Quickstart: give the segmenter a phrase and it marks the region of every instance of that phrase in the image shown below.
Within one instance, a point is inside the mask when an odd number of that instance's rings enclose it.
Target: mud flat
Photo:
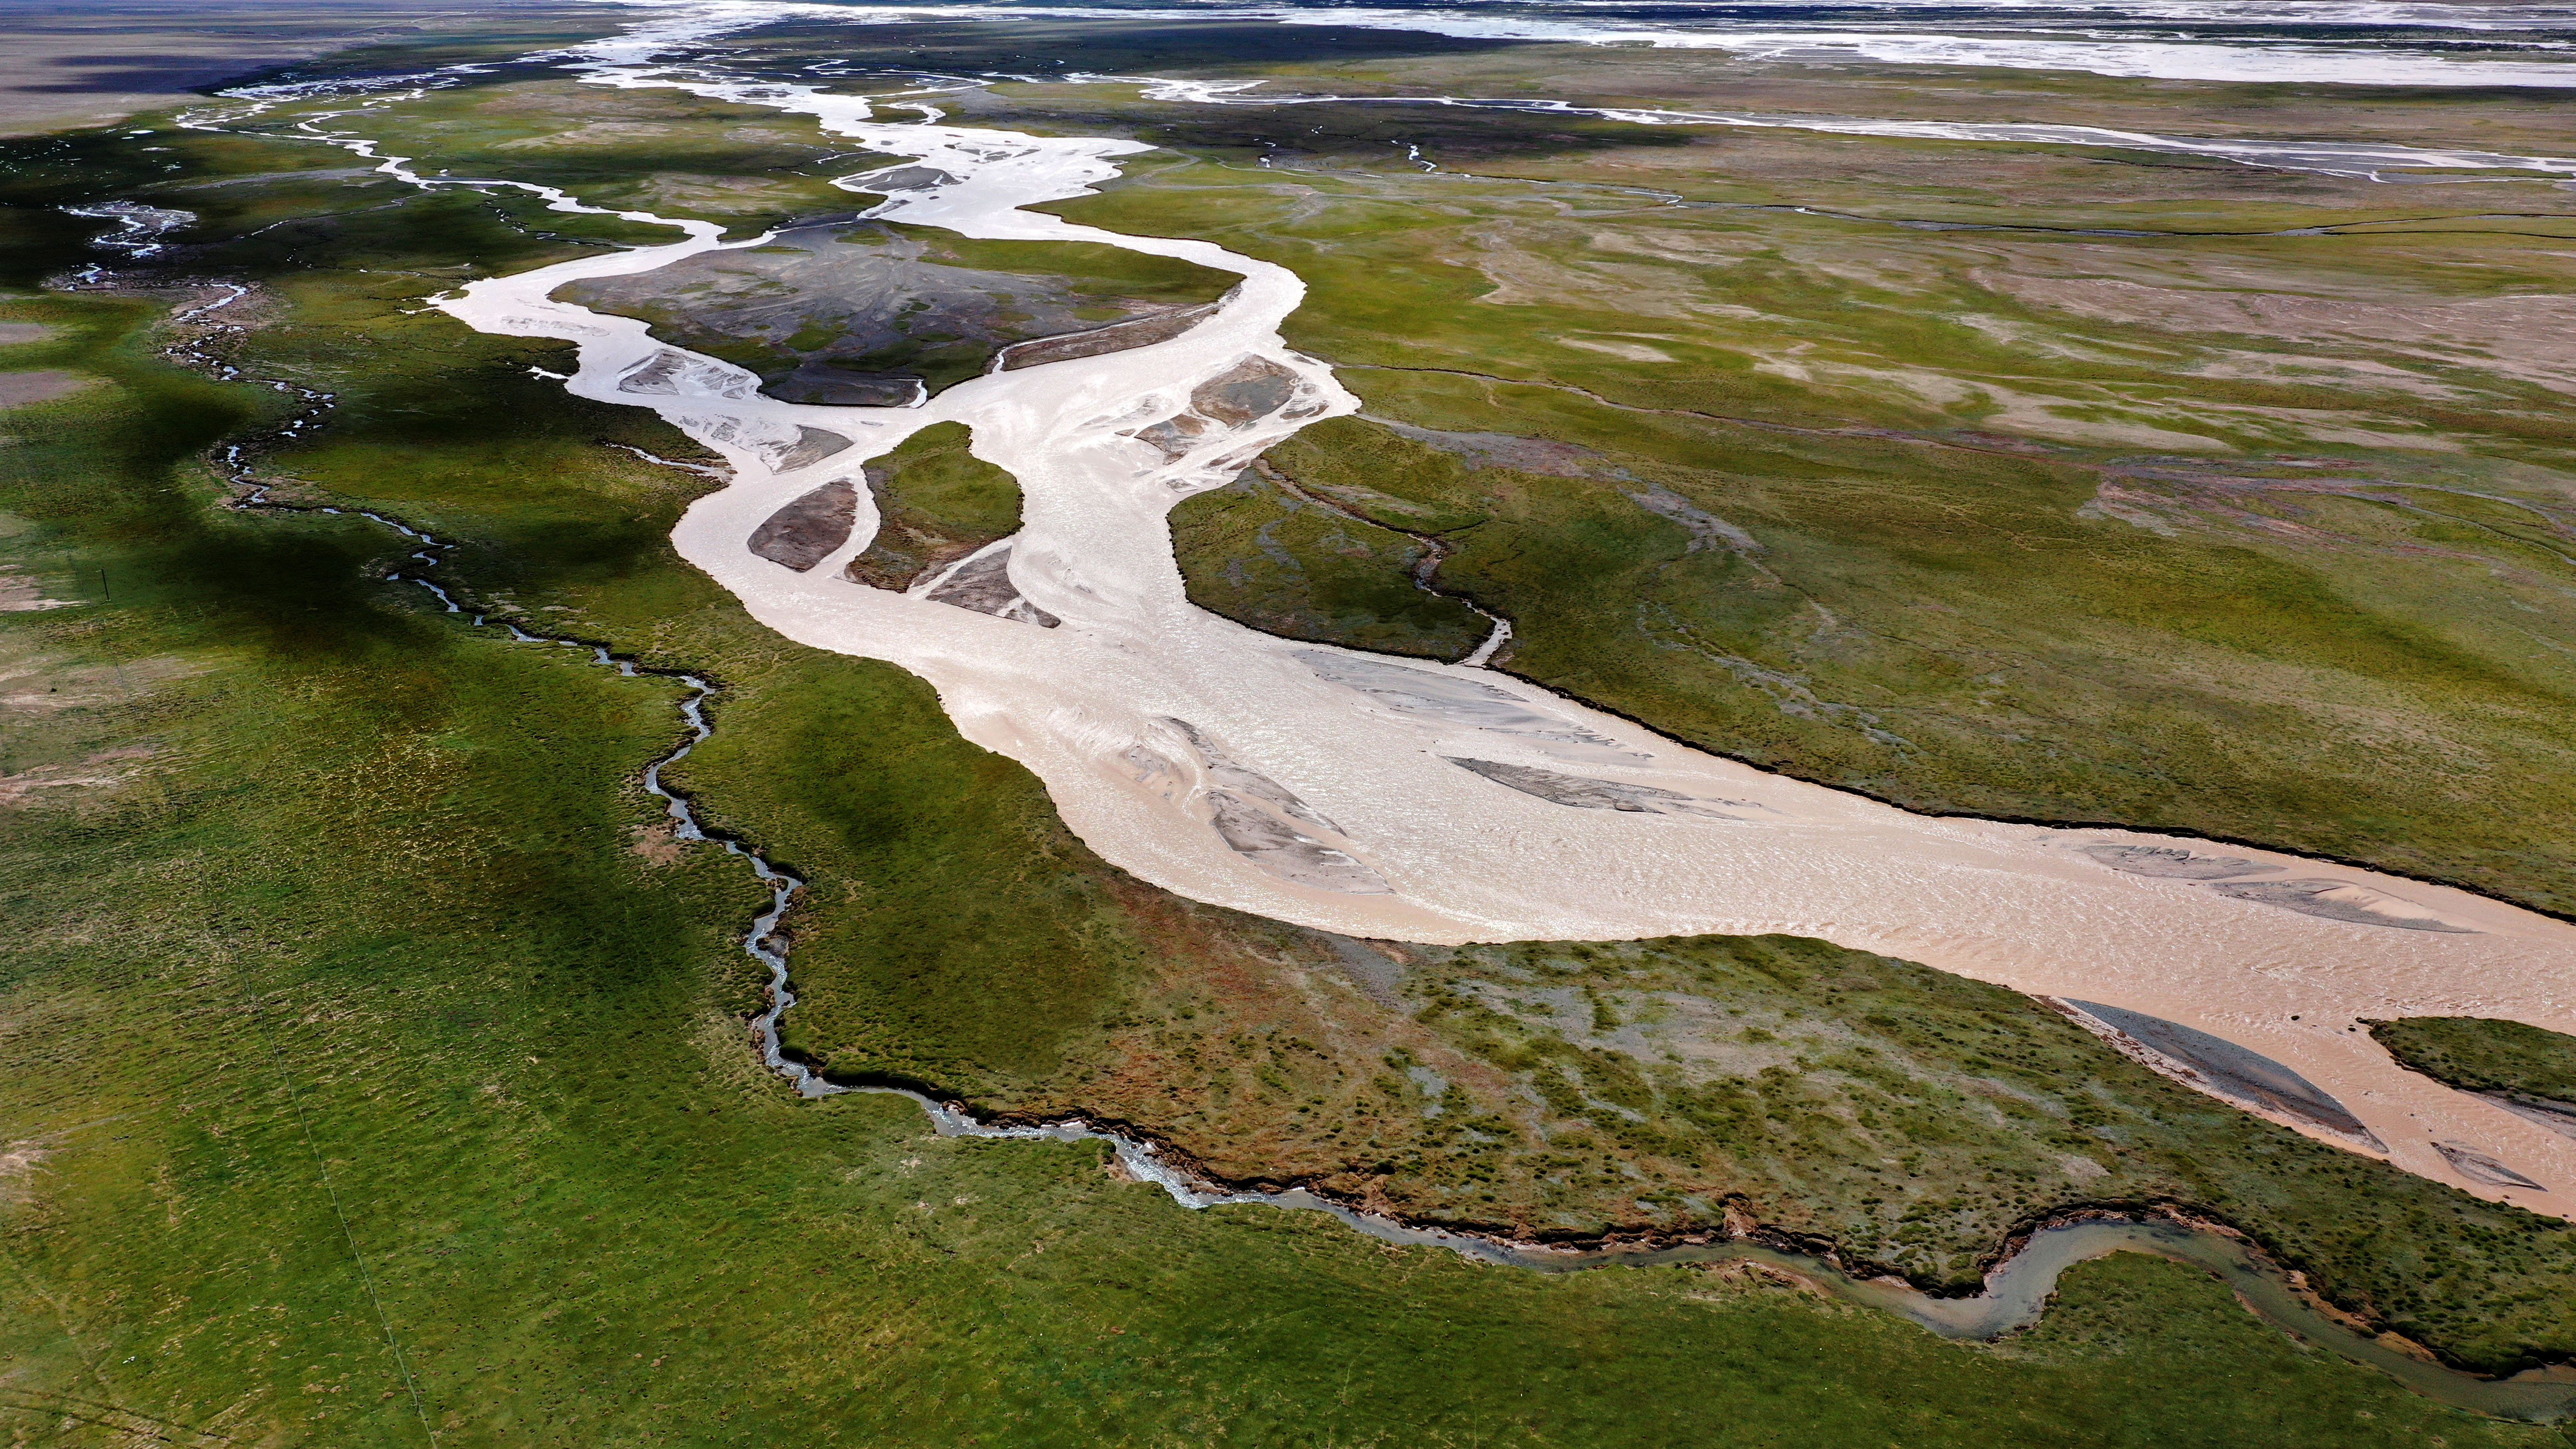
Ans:
[[[1084,333],[1029,341],[1005,348],[997,355],[995,369],[1005,371],[1085,358],[1174,339],[1216,313],[1216,303],[1177,309],[1162,315],[1126,321]]]
[[[68,395],[92,384],[96,379],[73,373],[58,371],[22,371],[18,372],[0,372],[0,408],[13,408],[51,400]]]
[[[1114,864],[1192,898],[1353,936],[1443,942],[1786,932],[1898,956],[2040,995],[2091,1002],[2197,1031],[2280,1067],[2342,1107],[2403,1169],[2562,1217],[2576,1204],[2576,1142],[2487,1101],[2402,1070],[2360,1028],[2364,1019],[2454,1013],[2563,1025],[2576,983],[2576,927],[2461,892],[2248,848],[2225,852],[2246,870],[2144,873],[2101,858],[2122,848],[2188,864],[2200,846],[2149,834],[1925,818],[1695,752],[1632,725],[1481,669],[1391,661],[1259,635],[1187,603],[1163,515],[1307,422],[1357,409],[1325,365],[1286,349],[1276,330],[1304,293],[1294,274],[1199,241],[1118,236],[1019,208],[1082,194],[1141,144],[874,119],[866,99],[656,68],[727,23],[692,15],[592,46],[575,64],[599,84],[661,86],[813,116],[826,131],[918,168],[874,214],[989,239],[1100,241],[1233,272],[1244,280],[1204,322],[1152,345],[992,372],[910,410],[812,407],[761,396],[748,372],[658,345],[640,324],[548,300],[567,281],[643,271],[723,245],[702,225],[687,240],[475,283],[440,305],[481,330],[577,342],[576,394],[655,410],[728,459],[734,481],[695,504],[674,533],[677,546],[771,627],[806,644],[891,661],[930,680],[962,732],[1038,773],[1071,827]],[[943,420],[972,424],[976,454],[1014,473],[1026,498],[1021,532],[980,559],[979,592],[1016,601],[999,614],[848,582],[840,566],[871,543],[878,518],[861,495],[848,541],[801,573],[755,554],[749,540],[783,506]],[[1275,411],[1237,421],[1192,406],[1202,386],[1276,369],[1293,377]],[[2335,915],[2215,888],[2259,877],[2355,907]],[[853,438],[847,452],[790,469],[779,466],[807,426]],[[1330,830],[1246,795],[1228,768],[1268,780]],[[2481,1181],[2441,1147],[2483,1153],[2541,1188]],[[1588,798],[1725,802],[1720,813],[1583,807]],[[1178,720],[1222,754],[1172,745]],[[2288,1117],[2300,1129],[2361,1151],[2353,1137]],[[1461,758],[1525,773],[1462,769]]]
[[[2313,1134],[2333,1135],[2360,1149],[2384,1155],[2387,1146],[2338,1101],[2289,1068],[2209,1033],[2141,1013],[2094,1002],[2066,1000],[2057,1003],[2085,1026],[2158,1071],[2259,1113],[2295,1122]],[[2459,1159],[2444,1152],[2456,1168]]]
[[[756,555],[802,573],[839,549],[851,533],[856,513],[856,490],[848,480],[833,480],[814,489],[773,513],[747,540],[747,547]]]
[[[962,255],[938,234],[864,221],[792,227],[755,246],[700,253],[653,272],[590,280],[571,287],[567,301],[651,322],[674,345],[718,353],[761,371],[768,394],[794,402],[846,406],[899,406],[987,370],[1136,345],[1174,335],[1208,314],[1223,279],[1163,263],[1130,277],[1082,265],[1132,255],[1095,248],[1073,258],[1018,255],[1008,247],[998,259]],[[894,192],[954,180],[945,173],[904,168],[877,176],[873,185]],[[1005,270],[978,262],[1043,265],[1062,260],[1066,273]]]

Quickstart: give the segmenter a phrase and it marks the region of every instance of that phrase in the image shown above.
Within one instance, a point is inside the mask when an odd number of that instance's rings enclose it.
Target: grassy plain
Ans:
[[[2372,1023],[2371,1035],[2407,1066],[2463,1090],[2508,1094],[2576,1106],[2576,1037],[2519,1022],[2471,1017],[2421,1017]]]
[[[2558,1433],[2470,1420],[2284,1340],[2191,1270],[2141,1260],[2079,1270],[2057,1321],[1996,1354],[1765,1283],[1672,1268],[1544,1278],[1374,1245],[1317,1220],[1245,1209],[1194,1214],[1104,1172],[1097,1148],[937,1140],[900,1101],[799,1102],[755,1067],[742,1033],[759,975],[731,938],[759,895],[729,856],[671,848],[634,772],[674,738],[673,688],[467,629],[367,575],[393,546],[357,519],[225,514],[193,456],[268,404],[151,359],[152,298],[16,298],[0,311],[63,330],[11,359],[82,367],[107,386],[9,416],[6,561],[65,606],[13,616],[10,775],[65,774],[2,816],[10,915],[49,927],[10,938],[0,988],[7,1069],[0,1408],[27,1442],[502,1443],[1186,1443],[1816,1443],[2101,1444],[2158,1441],[2538,1445]],[[459,579],[539,620],[719,670],[729,746],[696,778],[725,822],[746,778],[869,780],[901,819],[797,800],[913,871],[888,880],[839,869],[824,833],[784,834],[818,860],[815,918],[866,919],[898,889],[958,943],[929,1036],[1022,1068],[1119,984],[1064,976],[1033,933],[1122,884],[1060,835],[1033,780],[954,737],[921,687],[888,668],[780,646],[661,549],[687,488],[589,441],[625,415],[505,389],[524,347],[449,333],[306,252],[302,302],[384,330],[359,368],[300,345],[293,311],[248,348],[253,366],[307,369],[348,389],[329,442],[279,462],[320,482],[403,441],[419,460],[391,492],[344,492],[477,539]],[[804,735],[753,727],[818,688],[838,704]],[[443,421],[505,408],[518,427],[506,453]]]
[[[0,974],[9,1310],[0,1319],[0,1400],[30,1433],[311,1442],[778,1442],[1855,1443],[2545,1443],[2563,1434],[2470,1421],[2264,1329],[2194,1272],[2122,1260],[2070,1276],[2055,1322],[1995,1353],[1791,1292],[1678,1268],[1539,1278],[1371,1244],[1319,1221],[1248,1209],[1192,1214],[1105,1172],[1097,1149],[932,1139],[899,1101],[796,1102],[747,1052],[760,974],[731,938],[760,896],[730,858],[670,841],[635,773],[677,737],[672,686],[589,668],[574,651],[502,643],[367,579],[395,550],[360,520],[224,514],[196,455],[281,406],[152,360],[153,298],[16,293],[7,317],[63,329],[5,360],[96,373],[110,384],[6,416],[7,559],[66,607],[15,614],[5,878],[12,918],[52,924],[11,938]],[[1177,901],[1112,872],[1062,829],[1033,778],[957,738],[917,680],[780,642],[669,553],[668,528],[699,482],[598,445],[687,450],[643,413],[576,402],[525,370],[563,361],[550,346],[472,336],[418,304],[461,276],[573,254],[505,203],[336,185],[333,155],[281,142],[188,138],[179,171],[93,139],[23,157],[10,176],[16,288],[68,264],[89,229],[44,208],[100,195],[215,197],[180,269],[259,283],[244,366],[339,395],[321,435],[267,465],[302,481],[284,496],[369,503],[462,539],[452,581],[512,617],[717,677],[719,735],[674,777],[814,884],[794,917],[802,1045],[838,1069],[929,1079],[994,1107],[1126,1114],[1212,1160],[1238,1150],[1258,1174],[1340,1163],[1420,1198],[1588,1213],[1671,1192],[1600,1180],[1476,1124],[1525,1084],[1595,1144],[1726,1128],[1701,1165],[1759,1177],[1761,1154],[1848,1153],[1762,1205],[1917,1256],[1928,1278],[1998,1221],[2092,1194],[2050,1156],[2077,1127],[2137,1185],[2174,1177],[2156,1133],[2192,1134],[2260,1230],[2460,1358],[2497,1363],[2564,1340],[2554,1231],[2186,1097],[1999,992],[1809,943],[1688,943],[1416,961]],[[1619,1067],[1609,1042],[1690,997],[1738,1008],[1724,1050],[1821,1066],[1791,1088]],[[1908,1222],[1884,1187],[1916,1140],[1951,1205]],[[1338,1141],[1337,1102],[1415,1135]],[[1417,1065],[1466,1099],[1456,1118],[1423,1116]],[[1983,1147],[1924,1123],[1993,1105]],[[1847,1017],[1861,996],[1905,1012],[1899,1029]]]
[[[1328,638],[1374,651],[1454,660],[1468,654],[1491,626],[1461,602],[1421,587],[1418,579],[1439,560],[1418,533],[1439,517],[1371,489],[1375,515],[1332,501],[1332,495],[1298,488],[1273,464],[1243,471],[1229,486],[1188,499],[1172,516],[1176,551],[1197,565],[1186,580],[1193,603],[1273,633],[1304,638]]]
[[[342,394],[341,413],[320,437],[282,461],[317,487],[408,514],[470,541],[458,558],[478,597],[553,627],[640,643],[649,657],[744,681],[719,709],[731,728],[673,773],[818,881],[793,923],[804,1004],[787,1024],[787,1043],[843,1076],[908,1078],[959,1091],[987,1106],[1133,1119],[1234,1178],[1308,1179],[1429,1217],[1573,1234],[1709,1222],[1729,1203],[1755,1217],[1945,1283],[1956,1282],[2016,1223],[2088,1201],[2180,1201],[2237,1217],[2356,1303],[2472,1361],[2507,1363],[2567,1336],[2545,1307],[2506,1306],[2515,1272],[2552,1271],[2560,1247],[2540,1226],[2251,1123],[2145,1075],[2015,997],[1850,953],[1825,952],[1827,970],[1727,966],[1737,948],[1705,942],[1641,965],[1600,964],[1592,993],[1662,993],[1647,1011],[1724,997],[1772,1027],[1811,1015],[1847,1017],[1846,989],[1887,993],[1879,1015],[1959,1022],[1956,1033],[1893,1039],[1866,1019],[1771,1052],[1739,1025],[1685,1021],[1679,1043],[1571,1044],[1557,1022],[1497,1016],[1437,974],[1375,995],[1351,984],[1348,948],[1272,924],[1179,903],[1102,870],[1014,767],[962,753],[938,730],[884,724],[881,676],[800,652],[743,663],[739,640],[701,635],[705,588],[667,563],[668,476],[625,463],[626,502],[542,504],[527,484],[597,437],[679,447],[638,413],[558,405],[528,363],[553,359],[536,345],[459,338],[440,320],[398,320],[427,250],[523,266],[561,252],[468,197],[424,198],[330,222],[333,250],[365,273],[317,267],[314,243],[273,252],[266,232],[229,258],[253,269],[294,261],[272,285],[287,312],[261,334],[273,359]],[[1990,1052],[2018,1064],[2028,1083],[2119,1083],[1986,1113],[1977,1131],[1948,1134],[1964,1103],[1989,1097]],[[960,439],[934,435],[903,457],[897,493],[917,465],[997,508],[957,468]],[[1401,1051],[1466,1095],[1445,1121],[1391,1055]],[[1739,1069],[1657,1076],[1672,1045],[1718,1054]],[[2455,1270],[2433,1286],[2403,1245],[2449,1243]],[[1632,1154],[1661,1182],[1593,1171],[1592,1152]],[[557,422],[495,434],[472,423],[496,410]],[[2098,1176],[2063,1159],[2097,1141],[2115,1159]],[[2186,1160],[2180,1145],[2217,1133],[2216,1171]],[[403,355],[474,384],[421,387]],[[1610,1139],[1597,1100],[1643,1114]],[[1400,467],[1369,475],[1402,492],[1413,475]],[[1890,1058],[1874,1072],[1816,1067]]]

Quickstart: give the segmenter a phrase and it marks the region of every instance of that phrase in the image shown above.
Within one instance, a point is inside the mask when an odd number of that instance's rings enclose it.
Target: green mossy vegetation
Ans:
[[[866,482],[882,518],[875,540],[847,566],[848,577],[878,588],[905,589],[927,573],[1019,530],[1022,498],[1016,479],[1005,470],[971,454],[971,431],[964,423],[944,422],[922,429],[865,468]]]
[[[1712,937],[1594,945],[1532,944],[1416,953],[1406,1001],[1433,1044],[1407,1039],[1406,1057],[1445,1078],[1444,1092],[1385,1073],[1330,1111],[1338,1130],[1323,1140],[1387,1176],[1379,1193],[1409,1216],[1581,1238],[1715,1221],[1729,1203],[1756,1221],[1950,1292],[1975,1291],[1993,1242],[2082,1205],[2180,1205],[2241,1227],[2280,1258],[2302,1264],[2319,1290],[2463,1361],[2500,1371],[2576,1346],[2576,1314],[2532,1283],[2576,1281],[2576,1231],[2258,1121],[2118,1056],[2066,1018],[2019,993],[1807,939]],[[1325,1182],[1352,1191],[1359,1172]]]
[[[1291,485],[1275,467],[1247,469],[1228,486],[1184,500],[1171,515],[1176,552],[1200,565],[1186,579],[1192,603],[1272,633],[1295,638],[1328,639],[1379,652],[1455,660],[1469,653],[1491,627],[1464,603],[1422,588],[1418,577],[1436,562],[1435,544]]]
[[[160,363],[151,322],[184,293],[50,296],[20,289],[0,311],[59,329],[0,361],[96,374],[100,387],[0,416],[0,557],[65,607],[13,613],[0,888],[21,931],[0,952],[0,1224],[9,1414],[185,1442],[200,1431],[283,1442],[782,1442],[1204,1442],[1995,1444],[2565,1442],[2563,1433],[2470,1420],[2264,1329],[2200,1274],[2161,1262],[2087,1265],[2060,1290],[2065,1321],[1998,1352],[1942,1342],[1896,1320],[1688,1269],[1521,1275],[1371,1243],[1315,1218],[1240,1208],[1193,1214],[1107,1172],[1097,1147],[932,1138],[910,1104],[873,1097],[801,1103],[757,1067],[743,1030],[763,980],[736,934],[764,897],[731,856],[674,842],[637,773],[679,738],[669,681],[620,678],[559,647],[508,644],[373,579],[402,548],[359,518],[225,512],[199,454],[282,416],[284,399]],[[82,258],[86,224],[49,207],[296,169],[280,180],[209,190],[186,270],[256,283],[240,364],[338,396],[319,436],[261,463],[285,500],[382,507],[462,542],[447,580],[501,615],[717,678],[719,735],[672,775],[811,884],[793,919],[804,1047],[837,1071],[907,1075],[1023,1112],[1115,1105],[1174,1140],[1285,1165],[1347,1145],[1305,1085],[1447,1068],[1470,1133],[1525,1072],[1599,1136],[1604,1102],[1681,1133],[1664,1080],[1575,1035],[1655,1029],[1640,970],[1781,1004],[1767,1050],[1872,990],[1928,1010],[1904,1038],[1918,1071],[1866,1091],[1931,1103],[1963,1073],[2009,1081],[2032,1042],[2109,1081],[2117,1060],[2016,997],[1811,943],[1658,944],[1625,954],[1414,962],[1421,1003],[1388,1005],[1350,985],[1344,943],[1176,901],[1111,871],[1062,829],[1026,772],[962,741],[899,670],[783,644],[670,552],[667,531],[701,482],[598,445],[688,451],[645,412],[586,404],[527,376],[559,347],[472,335],[419,303],[463,277],[575,254],[487,199],[325,185],[329,155],[284,142],[176,137],[177,173],[100,137],[23,147],[6,177],[16,288]],[[2549,1302],[2554,1238],[2428,1183],[2419,1203],[2339,1154],[2340,1187],[2250,1120],[2192,1098],[2202,1134],[2298,1192],[2389,1200],[2433,1266],[2329,1241],[2319,1271],[2397,1280],[2389,1305],[2449,1354],[2489,1362],[2555,1343],[2545,1309],[2491,1302],[2497,1264]],[[1852,1152],[1822,1075],[1745,1133]],[[2031,1189],[2023,1157],[2061,1128],[2042,1110],[2004,1118],[1988,1168]],[[1541,971],[1575,970],[1565,1025],[1482,1001],[1482,981],[1527,999]]]
[[[1571,188],[1317,168],[1289,182],[1208,165],[1171,165],[1059,210],[1095,224],[1200,234],[1296,268],[1311,286],[1289,340],[1337,365],[1368,411],[1308,429],[1266,455],[1277,475],[1365,521],[1435,537],[1449,550],[1432,583],[1512,621],[1515,639],[1498,666],[1712,750],[1926,811],[2165,828],[2261,842],[2461,883],[2551,910],[2576,909],[2561,839],[2576,822],[2576,670],[2539,640],[2570,631],[2569,429],[2507,326],[2470,354],[2432,355],[2366,327],[2261,320],[2260,306],[2329,315],[2315,296],[2381,296],[2396,318],[2480,318],[2491,301],[2564,281],[2510,237],[2456,233],[2277,240],[1925,235],[1825,217],[1613,204],[1573,159],[1513,163]],[[1324,525],[1249,487],[1188,499],[1174,514],[1179,558],[1197,601],[1272,632],[1380,648],[1414,556],[1348,521]],[[2189,279],[2213,267],[2246,279],[2217,300]],[[1681,157],[1653,178],[1693,176]]]
[[[2576,1109],[2576,1037],[2517,1021],[2471,1017],[2419,1017],[2370,1023],[2370,1034],[2405,1066],[2460,1089],[2535,1099]]]
[[[401,546],[358,518],[224,512],[195,454],[274,409],[263,390],[213,384],[152,357],[159,297],[15,295],[1,311],[60,330],[4,359],[100,375],[99,388],[8,414],[0,557],[67,606],[12,615],[5,638],[21,690],[4,747],[19,798],[0,818],[0,891],[22,931],[0,953],[4,1413],[25,1431],[172,1441],[488,1444],[828,1440],[1046,1445],[1204,1441],[1634,1445],[1751,1436],[1789,1444],[2125,1445],[2145,1422],[2189,1443],[2544,1445],[2564,1435],[2448,1411],[2262,1327],[2198,1272],[2159,1262],[2088,1265],[2061,1288],[2076,1347],[2040,1334],[1998,1354],[1783,1288],[1679,1268],[1543,1277],[1373,1244],[1320,1219],[1255,1209],[1192,1213],[1106,1172],[1097,1147],[937,1139],[899,1099],[800,1102],[756,1066],[743,1031],[762,979],[735,936],[763,895],[731,856],[670,842],[636,772],[675,740],[677,687],[466,627],[369,574]],[[344,390],[325,441],[276,465],[350,467],[377,434],[429,455],[399,479],[406,515],[475,540],[456,581],[516,600],[521,616],[720,673],[726,760],[698,778],[722,824],[732,782],[761,776],[789,801],[817,765],[877,776],[888,808],[840,815],[966,951],[947,999],[920,1001],[927,1040],[1011,1071],[1037,1068],[1115,980],[1031,981],[1060,902],[1018,857],[1053,825],[1034,780],[955,737],[918,684],[883,666],[781,646],[667,554],[603,522],[636,517],[656,541],[695,486],[590,441],[621,414],[505,388],[517,344],[414,321],[416,344],[317,357],[322,319],[394,330],[402,303],[308,253],[264,295],[299,299],[244,349],[253,372],[293,365]],[[826,861],[808,920],[863,918],[880,885]],[[514,424],[511,452],[460,426],[417,433],[403,400]],[[746,727],[817,687],[837,703],[806,736]],[[1055,878],[1106,890],[1107,872],[1070,846]]]

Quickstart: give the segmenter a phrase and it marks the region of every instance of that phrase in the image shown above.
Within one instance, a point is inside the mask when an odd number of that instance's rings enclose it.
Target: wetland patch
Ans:
[[[754,370],[768,395],[795,402],[851,406],[899,405],[989,370],[999,353],[1005,367],[1096,354],[1176,335],[1201,318],[1234,278],[1189,264],[1086,243],[1021,243],[972,240],[932,228],[866,221],[791,227],[756,247],[708,251],[647,274],[574,282],[560,293],[567,301],[647,321],[665,340]],[[1029,350],[1044,339],[1056,350]]]

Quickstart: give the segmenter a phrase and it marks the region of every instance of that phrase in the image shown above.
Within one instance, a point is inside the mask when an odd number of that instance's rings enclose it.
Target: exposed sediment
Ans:
[[[751,553],[800,572],[810,570],[847,541],[855,523],[857,502],[855,486],[844,479],[822,485],[778,509],[755,530],[747,542]]]
[[[994,371],[1007,371],[1096,356],[1151,345],[1179,337],[1215,313],[1220,304],[1198,304],[1069,336],[1036,339],[1004,348],[995,356]]]
[[[968,560],[929,587],[922,596],[930,601],[1052,629],[1060,626],[1061,620],[1024,598],[1010,574],[1011,551],[1006,545]]]
[[[2370,1152],[2385,1153],[2388,1146],[2343,1104],[2288,1067],[2207,1032],[2131,1010],[2088,1001],[2066,999],[2059,1003],[2079,1022],[2131,1057],[2170,1077],[2253,1110],[2343,1139]],[[2469,1175],[2490,1185],[2541,1186],[2516,1174],[2515,1184],[2501,1184],[2494,1176]],[[2443,1154],[2456,1168],[2462,1159],[2446,1150]]]

